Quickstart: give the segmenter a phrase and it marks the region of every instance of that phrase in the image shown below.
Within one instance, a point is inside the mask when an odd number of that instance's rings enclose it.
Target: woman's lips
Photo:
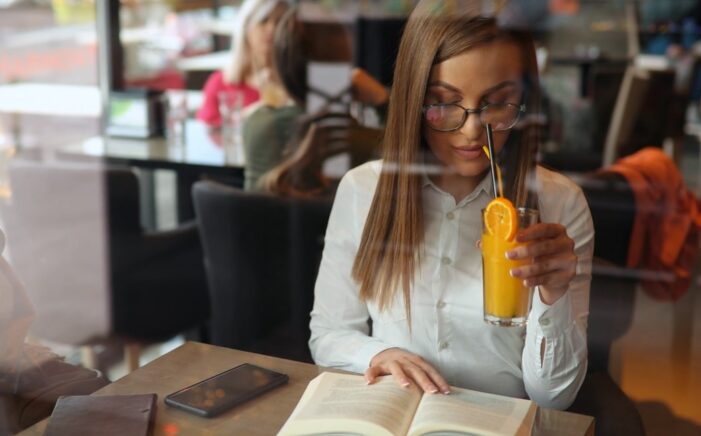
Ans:
[[[454,152],[461,158],[469,160],[478,158],[479,156],[483,154],[483,150],[479,147],[471,148],[467,148],[453,147]]]

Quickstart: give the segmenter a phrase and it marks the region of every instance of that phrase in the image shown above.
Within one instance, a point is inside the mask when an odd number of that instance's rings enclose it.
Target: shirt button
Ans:
[[[437,306],[438,309],[443,309],[446,305],[447,304],[443,301],[441,300],[439,301],[438,301],[436,306]]]
[[[550,322],[549,318],[545,318],[539,321],[542,326],[547,326],[551,323]]]
[[[455,216],[454,216],[453,212],[449,212],[446,214],[446,218],[449,220],[453,220]]]
[[[451,263],[451,259],[447,257],[443,257],[441,260],[441,263],[444,265],[450,265]]]
[[[443,350],[448,348],[449,344],[447,341],[440,341],[438,345],[439,349],[439,350]]]

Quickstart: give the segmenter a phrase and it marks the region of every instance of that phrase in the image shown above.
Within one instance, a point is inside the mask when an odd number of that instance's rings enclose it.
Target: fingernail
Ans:
[[[451,391],[449,389],[445,389],[444,391],[443,389],[443,394],[446,395],[450,395]]]
[[[504,253],[507,259],[514,259],[512,258],[516,257],[516,252],[512,251],[508,251]]]
[[[410,386],[410,382],[406,380],[402,381],[402,386],[404,387],[408,387]]]
[[[523,283],[524,286],[527,287],[531,287],[531,284],[529,280],[524,280]]]
[[[512,277],[518,277],[520,274],[520,270],[516,268],[509,270],[509,275]]]
[[[432,389],[429,391],[431,395],[432,394],[436,394],[438,391],[438,389],[434,389],[436,388]]]

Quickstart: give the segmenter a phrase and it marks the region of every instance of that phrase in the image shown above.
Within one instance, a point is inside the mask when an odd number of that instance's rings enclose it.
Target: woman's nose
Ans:
[[[459,131],[470,140],[476,140],[480,138],[483,134],[484,128],[481,123],[480,119],[479,114],[475,113],[469,113],[463,125]]]

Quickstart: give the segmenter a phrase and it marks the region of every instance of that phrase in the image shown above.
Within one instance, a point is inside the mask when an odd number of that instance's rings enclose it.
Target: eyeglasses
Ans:
[[[525,113],[526,109],[524,104],[519,105],[510,103],[489,103],[477,109],[471,109],[465,108],[458,104],[452,103],[447,104],[433,104],[424,106],[422,110],[424,118],[429,127],[435,130],[443,132],[449,132],[457,130],[463,126],[467,119],[469,114],[478,114],[481,125],[485,128],[487,124],[491,124],[493,131],[505,131],[510,129],[515,126],[518,122],[522,113]]]

